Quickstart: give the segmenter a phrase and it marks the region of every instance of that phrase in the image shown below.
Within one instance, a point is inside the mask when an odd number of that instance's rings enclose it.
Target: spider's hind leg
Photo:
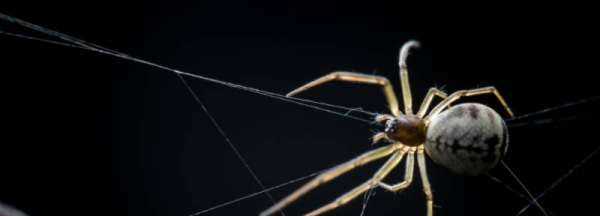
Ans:
[[[410,85],[406,60],[411,49],[420,47],[420,43],[416,41],[412,40],[405,43],[402,47],[400,51],[399,60],[400,74],[403,100],[406,114],[411,115],[413,114],[412,105],[412,96],[410,88]]]

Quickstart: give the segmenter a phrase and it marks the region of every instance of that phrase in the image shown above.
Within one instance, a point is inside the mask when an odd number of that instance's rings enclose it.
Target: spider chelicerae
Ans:
[[[319,215],[339,207],[345,204],[371,189],[378,187],[394,192],[398,192],[406,188],[412,183],[415,157],[417,162],[426,199],[427,216],[432,216],[434,200],[425,165],[425,152],[436,163],[445,167],[458,174],[474,176],[485,173],[496,165],[507,150],[508,144],[508,134],[505,122],[499,114],[487,106],[477,103],[464,103],[449,107],[460,98],[488,94],[494,94],[511,118],[515,116],[495,87],[489,87],[458,91],[449,95],[436,88],[430,88],[416,115],[414,112],[406,62],[410,49],[419,47],[418,41],[409,41],[401,47],[399,59],[401,86],[404,105],[404,113],[400,111],[397,98],[389,81],[386,77],[349,72],[334,72],[306,84],[289,93],[289,97],[327,82],[336,81],[377,85],[381,86],[392,114],[377,114],[375,121],[385,126],[384,132],[377,133],[373,138],[374,143],[385,140],[388,145],[372,150],[322,173],[259,215],[264,216],[274,214],[315,188],[353,169],[382,158],[389,157],[387,161],[370,179],[329,203],[306,214],[310,216]],[[394,184],[387,184],[382,181],[406,156],[404,181]],[[443,100],[427,113],[429,107],[436,96]]]

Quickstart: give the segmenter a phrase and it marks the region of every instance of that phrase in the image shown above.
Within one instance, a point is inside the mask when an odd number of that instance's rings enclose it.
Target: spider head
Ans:
[[[384,131],[387,137],[393,141],[396,141],[408,146],[415,146],[423,144],[426,138],[426,126],[423,120],[413,115],[403,115],[396,117],[389,116],[385,115],[385,116],[382,115],[377,117],[376,121],[385,126]]]

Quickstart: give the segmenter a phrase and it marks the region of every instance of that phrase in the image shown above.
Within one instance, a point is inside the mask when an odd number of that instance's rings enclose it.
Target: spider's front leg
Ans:
[[[405,43],[401,48],[399,58],[400,75],[401,81],[402,93],[405,109],[406,115],[413,115],[412,104],[412,96],[410,88],[410,85],[406,60],[408,56],[411,49],[420,47],[420,42],[412,40]]]
[[[308,83],[290,92],[286,96],[290,97],[314,87],[332,81],[340,81],[356,83],[369,84],[380,85],[382,88],[389,105],[389,107],[393,115],[398,116],[401,114],[398,103],[397,98],[395,94],[392,86],[388,79],[384,77],[350,72],[333,72]]]

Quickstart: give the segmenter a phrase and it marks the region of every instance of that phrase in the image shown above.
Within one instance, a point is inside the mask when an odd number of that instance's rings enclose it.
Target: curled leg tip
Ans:
[[[400,67],[406,67],[406,60],[408,56],[409,52],[411,48],[419,48],[421,43],[415,40],[410,40],[403,45],[400,51],[400,56],[399,63]]]
[[[420,42],[416,40],[411,40],[407,42],[404,45],[404,47],[409,48],[419,48],[420,46]]]

